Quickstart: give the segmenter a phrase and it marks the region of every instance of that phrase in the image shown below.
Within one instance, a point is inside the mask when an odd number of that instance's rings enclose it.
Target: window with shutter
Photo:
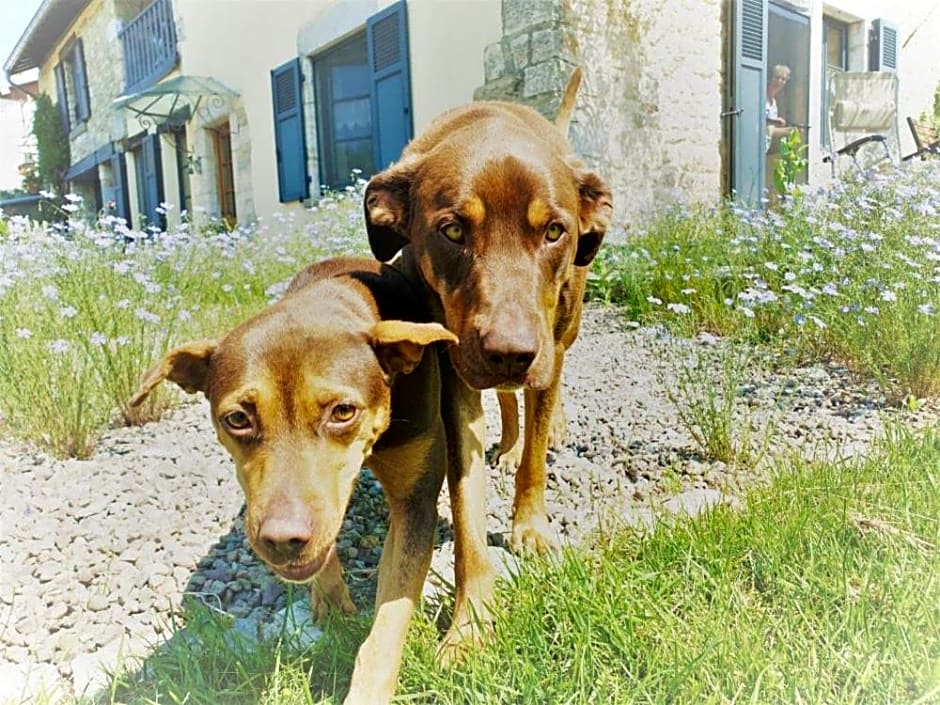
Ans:
[[[58,106],[67,130],[87,122],[91,114],[90,99],[82,40],[78,38],[68,44],[61,54],[61,60],[54,70],[56,79]]]
[[[87,121],[90,116],[90,100],[82,40],[78,38],[73,47],[70,59],[72,70],[72,79],[75,97],[75,111],[76,121],[80,123]]]
[[[274,117],[276,158],[280,201],[285,202],[306,199],[309,195],[309,185],[303,113],[302,86],[302,73],[299,59],[294,59],[271,71],[272,97]]]
[[[71,128],[70,109],[68,99],[68,89],[66,79],[65,65],[61,62],[54,67],[54,73],[56,82],[57,102],[57,106],[63,126],[67,133]]]
[[[897,26],[882,19],[877,19],[872,22],[869,40],[869,71],[897,71]]]
[[[400,0],[367,20],[367,41],[369,69],[371,73],[371,88],[374,156],[376,170],[381,170],[399,158],[402,150],[413,135],[410,86],[410,73],[406,5],[405,0]]]
[[[375,160],[373,150],[373,125],[370,80],[365,31],[356,34],[335,47],[315,57],[313,63],[316,92],[318,150],[321,184],[341,190],[351,182],[353,174],[366,178],[375,173]]]

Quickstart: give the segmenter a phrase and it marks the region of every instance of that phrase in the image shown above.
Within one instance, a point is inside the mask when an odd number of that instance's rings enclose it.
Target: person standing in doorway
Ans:
[[[765,111],[766,121],[766,150],[769,152],[774,139],[785,137],[792,131],[793,127],[788,126],[786,121],[779,113],[776,99],[781,90],[786,86],[790,78],[790,68],[783,64],[778,64],[773,67],[767,86],[767,90]]]

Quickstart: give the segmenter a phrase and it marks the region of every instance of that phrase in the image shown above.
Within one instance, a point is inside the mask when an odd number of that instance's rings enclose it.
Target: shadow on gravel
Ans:
[[[181,610],[166,627],[166,640],[153,645],[145,659],[110,682],[95,701],[109,703],[138,702],[147,697],[147,702],[228,703],[257,703],[264,682],[279,672],[281,652],[276,644],[308,674],[314,696],[321,698],[338,693],[336,685],[348,683],[358,646],[369,631],[376,589],[377,568],[387,529],[387,508],[380,484],[368,470],[363,470],[352,496],[337,543],[348,586],[360,613],[354,618],[332,617],[325,626],[314,623],[305,586],[287,584],[278,579],[252,551],[244,534],[244,504],[229,528],[198,562],[187,583]],[[433,591],[426,590],[425,611],[445,629],[448,623],[452,604],[453,565],[445,559],[432,568]],[[453,527],[448,517],[439,518],[434,553],[453,556]],[[491,545],[502,545],[502,535],[489,535]]]

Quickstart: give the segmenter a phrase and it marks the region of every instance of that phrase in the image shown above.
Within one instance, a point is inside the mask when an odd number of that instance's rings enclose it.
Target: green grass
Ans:
[[[795,460],[780,464],[774,481],[747,494],[742,511],[718,507],[697,518],[676,521],[646,535],[621,530],[599,538],[595,550],[569,550],[555,560],[526,562],[520,576],[499,590],[496,600],[496,631],[490,642],[461,666],[444,671],[433,661],[438,632],[429,616],[419,618],[411,629],[397,702],[451,705],[495,703],[652,703],[869,704],[934,703],[940,701],[940,428],[918,435],[896,430],[868,458],[849,463],[811,465]],[[333,621],[322,639],[303,653],[275,646],[247,651],[227,641],[225,627],[203,615],[190,627],[206,641],[198,648],[178,636],[148,659],[145,668],[118,690],[115,703],[340,703],[347,686],[356,647],[368,629],[368,617]]]
[[[190,339],[218,336],[266,305],[278,291],[276,285],[288,280],[305,265],[329,255],[365,253],[366,241],[360,234],[361,204],[358,192],[329,198],[315,211],[228,233],[187,224],[172,232],[149,237],[101,223],[95,229],[77,225],[50,235],[30,224],[15,223],[15,231],[0,241],[0,422],[21,437],[33,440],[61,456],[87,457],[93,450],[98,434],[111,423],[138,423],[156,418],[173,399],[171,391],[162,390],[138,410],[126,404],[144,372],[172,346]]]
[[[437,669],[432,655],[439,635],[430,616],[415,621],[402,673],[401,703],[940,703],[940,431],[914,436],[899,430],[869,457],[841,466],[778,460],[776,480],[746,496],[744,511],[719,510],[641,536],[625,529],[600,538],[592,551],[570,551],[553,562],[528,561],[521,577],[496,595],[496,633],[488,646],[452,672]],[[590,296],[618,304],[634,320],[666,323],[681,332],[710,331],[794,361],[824,357],[839,359],[910,405],[940,392],[940,165],[935,159],[883,178],[841,185],[824,194],[801,193],[768,214],[726,206],[665,213],[625,246],[604,246],[592,272]],[[305,213],[227,234],[193,227],[153,236],[73,225],[56,235],[13,219],[0,228],[0,427],[61,455],[88,456],[106,426],[155,418],[174,398],[158,395],[139,417],[125,406],[142,373],[174,343],[218,335],[266,304],[300,267],[329,254],[366,251],[359,191]],[[233,643],[226,622],[191,610],[183,633],[198,634],[200,646],[178,632],[137,670],[119,678],[104,703],[339,703],[348,682],[356,649],[369,628],[368,616],[326,624],[326,636],[304,652],[277,644],[250,649]],[[686,423],[703,429],[701,443],[710,454],[742,454],[732,428],[734,368],[727,368]],[[672,389],[677,406],[696,402],[691,391]]]
[[[799,193],[771,212],[743,211],[731,205],[668,212],[650,224],[625,246],[602,248],[588,285],[591,297],[624,305],[628,314],[637,320],[677,322],[683,330],[699,328],[745,340],[789,347],[801,355],[839,358],[865,376],[877,380],[892,399],[929,397],[940,393],[940,163],[935,161],[879,178],[841,184],[822,194]]]

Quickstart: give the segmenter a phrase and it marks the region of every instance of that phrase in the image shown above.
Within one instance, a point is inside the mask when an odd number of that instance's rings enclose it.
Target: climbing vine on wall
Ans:
[[[33,118],[32,132],[36,139],[37,152],[36,172],[43,188],[50,189],[61,195],[65,189],[64,175],[70,163],[69,137],[63,125],[59,112],[48,95],[44,93],[37,97]]]

